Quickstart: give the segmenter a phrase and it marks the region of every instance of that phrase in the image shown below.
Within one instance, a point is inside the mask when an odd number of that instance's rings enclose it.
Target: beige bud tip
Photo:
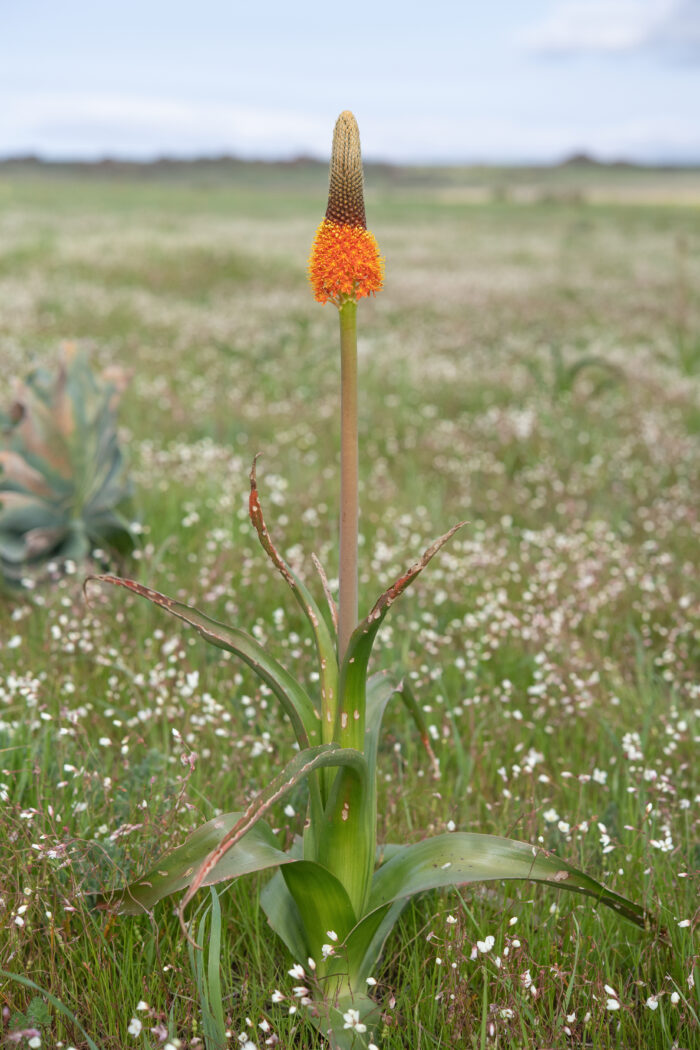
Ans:
[[[366,228],[366,220],[363,189],[363,174],[359,130],[354,115],[346,110],[340,114],[334,129],[329,182],[329,193],[326,217],[329,221],[345,225]]]

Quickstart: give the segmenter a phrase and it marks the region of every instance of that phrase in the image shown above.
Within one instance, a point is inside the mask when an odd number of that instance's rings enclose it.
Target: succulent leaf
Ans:
[[[96,548],[118,554],[130,553],[135,544],[134,535],[123,512],[131,492],[118,439],[116,413],[119,396],[125,384],[123,375],[101,380],[92,372],[85,355],[67,350],[55,375],[42,368],[34,370],[16,392],[13,405],[1,415],[0,446],[0,575],[14,584],[26,575],[40,575],[46,562],[82,558]]]
[[[97,909],[113,909],[122,914],[140,914],[153,908],[158,901],[171,894],[187,888],[204,860],[243,816],[242,811],[222,815],[207,822],[190,835],[183,844],[159,858],[152,868],[124,888],[96,895],[92,900]],[[294,858],[280,850],[270,827],[263,821],[259,821],[221,860],[203,881],[203,885],[208,886],[243,875],[292,862]]]
[[[526,843],[491,835],[455,832],[434,837],[408,846],[396,853],[375,872],[368,909],[379,908],[388,903],[432,889],[481,881],[516,879],[542,882],[558,889],[566,889],[592,897],[637,925],[644,927],[651,921],[642,907],[611,891],[561,858]]]

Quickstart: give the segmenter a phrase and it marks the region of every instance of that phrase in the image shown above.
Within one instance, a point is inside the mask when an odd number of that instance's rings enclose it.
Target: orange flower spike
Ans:
[[[345,110],[338,119],[334,131],[330,171],[328,204],[326,214],[316,233],[309,263],[309,276],[316,300],[322,303],[330,301],[339,307],[349,300],[356,301],[380,290],[383,282],[384,267],[375,238],[366,227],[363,187],[363,173],[358,126],[352,113]]]

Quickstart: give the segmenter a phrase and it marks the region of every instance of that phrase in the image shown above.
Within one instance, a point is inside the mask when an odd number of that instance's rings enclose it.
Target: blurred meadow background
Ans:
[[[365,172],[368,221],[386,259],[386,288],[359,308],[362,610],[437,536],[462,517],[469,521],[392,612],[377,648],[376,667],[404,668],[429,720],[442,775],[437,783],[404,715],[394,711],[382,764],[379,839],[406,842],[453,828],[508,835],[553,849],[655,914],[668,934],[641,932],[579,899],[513,883],[426,896],[407,909],[374,977],[385,1012],[380,1047],[686,1048],[697,1045],[698,732],[700,632],[700,170],[680,100],[666,140],[608,129],[560,141],[550,130],[501,152],[489,139],[448,157],[440,120],[430,141],[430,107],[416,114],[415,148],[382,136],[379,116],[357,86],[370,127]],[[72,139],[39,113],[35,92],[8,133],[0,172],[0,410],[10,407],[14,383],[38,365],[55,370],[66,342],[87,355],[96,373],[118,366],[130,377],[119,407],[119,436],[134,491],[128,511],[140,540],[123,573],[250,631],[298,676],[313,674],[311,643],[247,520],[248,470],[258,451],[261,496],[274,541],[321,598],[310,554],[337,572],[338,362],[335,309],[314,304],[305,273],[312,235],[325,210],[331,126],[357,85],[340,73],[324,104],[288,142],[272,124],[268,140],[191,142],[189,160],[159,138],[120,143],[104,99],[106,138],[94,135],[69,83],[60,99],[80,113]],[[202,821],[249,801],[291,752],[281,715],[245,668],[135,598],[82,583],[93,562],[50,563],[47,578],[4,590],[0,605],[0,1035],[28,1046],[87,1047],[84,1031],[102,1048],[203,1045],[200,1012],[184,940],[169,902],[159,905],[155,919],[110,918],[89,909],[89,893],[122,884]],[[321,1046],[294,1000],[286,950],[265,929],[252,878],[225,889],[222,982],[231,1046]],[[657,98],[677,76],[697,79],[692,32],[681,33],[668,16]],[[627,52],[629,84],[650,57],[624,37],[623,5],[614,5],[617,45],[591,54]],[[541,4],[541,40],[561,41],[574,4]],[[284,843],[301,830],[306,800],[302,790],[272,821]],[[685,11],[692,29],[695,4],[635,4],[636,14]],[[411,127],[407,106],[397,109],[399,130]]]

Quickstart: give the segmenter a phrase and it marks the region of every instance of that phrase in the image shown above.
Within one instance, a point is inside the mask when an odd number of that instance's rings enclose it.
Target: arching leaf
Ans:
[[[146,599],[193,627],[209,643],[238,655],[275,694],[292,723],[299,746],[305,747],[320,740],[320,717],[308,695],[290,674],[257,642],[243,631],[214,620],[198,610],[132,580],[107,574],[87,577],[84,587],[91,581],[103,582],[122,587]]]
[[[156,903],[170,894],[181,891],[189,885],[206,858],[244,815],[240,812],[233,812],[212,819],[192,833],[182,845],[163,855],[150,870],[122,889],[97,895],[93,900],[96,907],[114,909],[123,914],[140,914],[153,908]],[[268,824],[260,820],[220,861],[208,874],[201,884],[207,886],[243,875],[288,863],[293,859],[280,849]]]
[[[642,907],[611,891],[561,858],[525,843],[495,836],[458,832],[442,835],[407,846],[396,854],[375,872],[368,911],[404,897],[436,888],[489,880],[520,879],[546,883],[557,889],[566,889],[586,895],[607,906],[639,926],[644,927],[650,920]]]

